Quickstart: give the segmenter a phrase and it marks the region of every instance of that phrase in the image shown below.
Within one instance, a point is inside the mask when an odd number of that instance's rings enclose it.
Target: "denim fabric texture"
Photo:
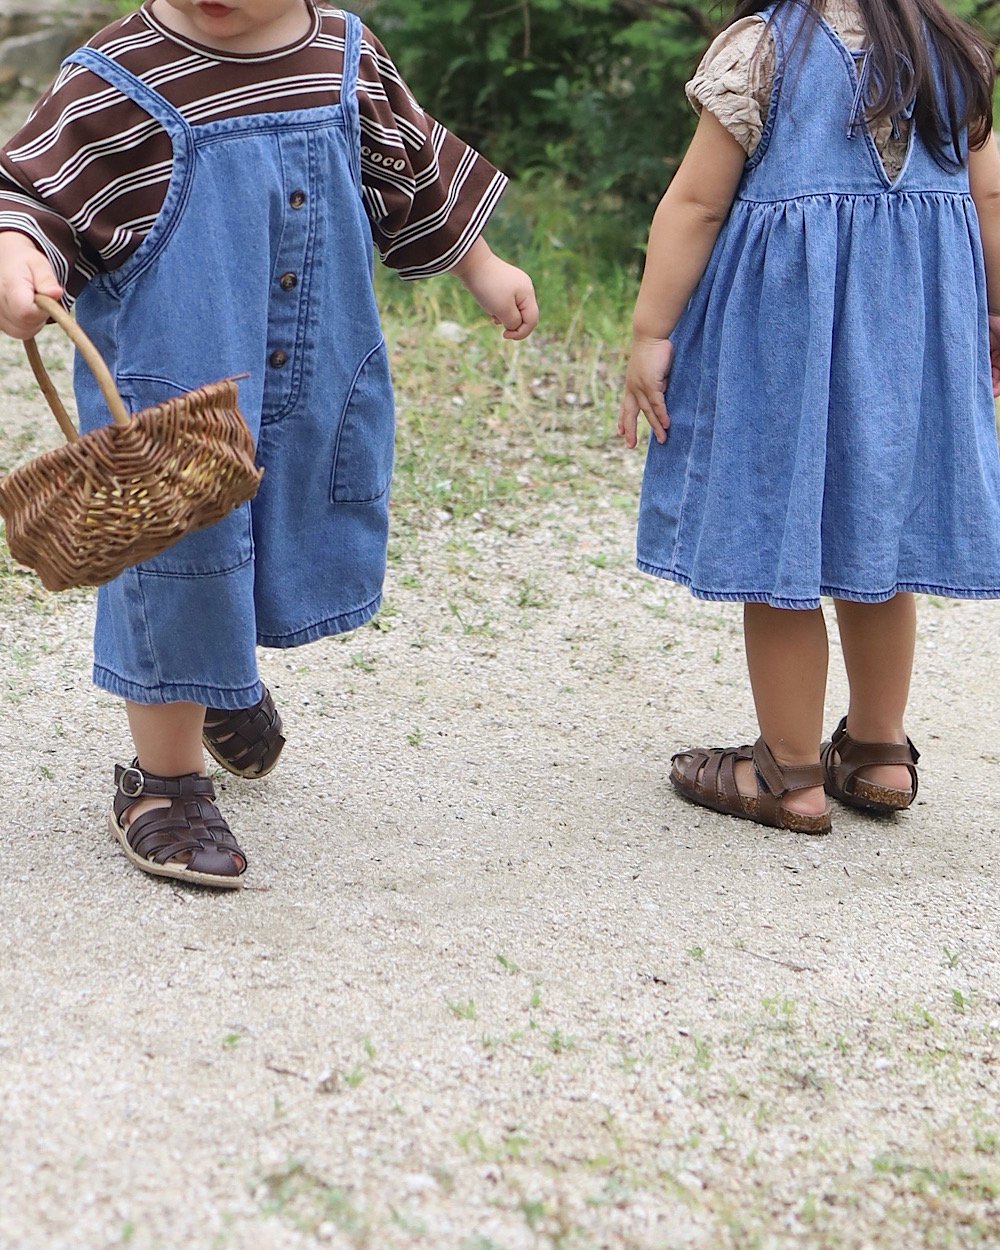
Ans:
[[[334,107],[256,115],[192,126],[159,94],[100,54],[85,48],[68,59],[92,70],[145,109],[168,130],[174,149],[173,177],[163,210],[142,246],[121,268],[94,279],[77,302],[77,318],[105,357],[132,412],[223,377],[240,375],[240,406],[257,444],[264,475],[257,498],[206,530],[187,536],[162,555],[128,570],[98,592],[94,681],[109,692],[143,704],[186,700],[230,709],[248,706],[261,696],[255,646],[290,647],[364,624],[378,609],[386,561],[389,486],[393,459],[394,411],[387,357],[372,286],[372,242],[360,194],[360,129],[356,93],[362,31],[358,19],[349,15],[342,101]],[[109,414],[85,364],[76,362],[75,386],[83,429],[107,423]]]
[[[895,182],[887,178],[867,126],[851,113],[858,85],[854,57],[821,18],[810,38],[799,32],[804,7],[789,0],[773,11],[776,71],[768,120],[705,272],[672,337],[676,354],[665,397],[671,423],[665,445],[650,439],[640,509],[637,552],[641,570],[677,581],[704,599],[764,602],[782,608],[814,609],[823,595],[878,603],[906,590],[960,598],[1000,598],[1000,466],[989,363],[986,291],[980,234],[965,167],[950,171],[937,164],[913,127],[906,162]]]

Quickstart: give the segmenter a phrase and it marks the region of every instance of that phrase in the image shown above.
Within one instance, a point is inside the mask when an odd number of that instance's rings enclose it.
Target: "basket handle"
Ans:
[[[130,417],[118,393],[112,376],[100,354],[80,327],[58,302],[44,295],[36,294],[35,304],[60,325],[79,351],[97,381],[115,423],[120,426],[128,424]],[[25,349],[36,380],[61,430],[69,442],[77,441],[79,435],[42,361],[35,338],[25,341]]]

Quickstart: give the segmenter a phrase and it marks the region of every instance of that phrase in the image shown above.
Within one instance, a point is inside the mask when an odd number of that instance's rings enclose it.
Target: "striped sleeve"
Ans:
[[[482,232],[507,184],[507,179],[482,156],[422,110],[380,42],[366,28],[358,89],[362,131],[362,180],[365,205],[381,260],[409,280],[445,272],[459,263]]]
[[[80,292],[94,271],[94,266],[85,257],[81,239],[60,203],[58,189],[52,197],[36,184],[35,175],[41,166],[44,175],[39,179],[43,187],[47,176],[54,172],[53,163],[45,159],[49,122],[54,113],[62,113],[54,102],[65,76],[61,75],[39,102],[22,128],[0,152],[0,231],[16,231],[29,237],[47,258],[58,280],[71,298]]]

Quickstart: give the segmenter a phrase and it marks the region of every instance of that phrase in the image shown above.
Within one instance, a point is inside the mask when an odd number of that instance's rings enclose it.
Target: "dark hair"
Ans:
[[[872,89],[866,103],[865,117],[870,124],[896,116],[913,102],[913,119],[921,138],[939,165],[953,168],[964,164],[963,135],[967,131],[970,147],[977,148],[988,140],[992,131],[992,101],[995,72],[990,48],[981,34],[949,12],[936,0],[857,0],[872,49]],[[769,0],[738,0],[731,22],[760,13],[769,6]],[[797,3],[814,19],[819,8],[815,0],[779,0],[779,6]],[[934,73],[936,60],[941,74]]]

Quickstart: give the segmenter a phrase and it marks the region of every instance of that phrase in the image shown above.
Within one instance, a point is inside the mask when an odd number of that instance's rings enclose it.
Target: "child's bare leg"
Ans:
[[[828,643],[824,618],[820,610],[787,610],[749,602],[744,609],[744,629],[747,661],[761,734],[778,763],[789,765],[818,764],[821,738],[828,662]],[[790,793],[783,803],[788,809],[807,814],[824,813],[828,803],[822,787],[814,787]],[[758,790],[751,762],[737,764],[736,781],[741,792],[751,796]]]
[[[203,705],[181,702],[151,705],[126,702],[127,713],[140,768],[159,776],[178,776],[193,773],[204,774],[204,756],[202,746],[202,728],[206,711]],[[123,816],[123,824],[127,825],[146,810],[169,806],[170,800],[162,798],[146,798],[132,805]]]
[[[863,603],[840,600],[834,601],[850,689],[847,730],[851,737],[860,742],[905,743],[904,716],[908,700],[914,655],[916,626],[915,598],[912,594],[902,593],[883,603]],[[859,776],[880,786],[907,791],[912,787],[908,768],[900,765],[880,765],[859,770]]]

